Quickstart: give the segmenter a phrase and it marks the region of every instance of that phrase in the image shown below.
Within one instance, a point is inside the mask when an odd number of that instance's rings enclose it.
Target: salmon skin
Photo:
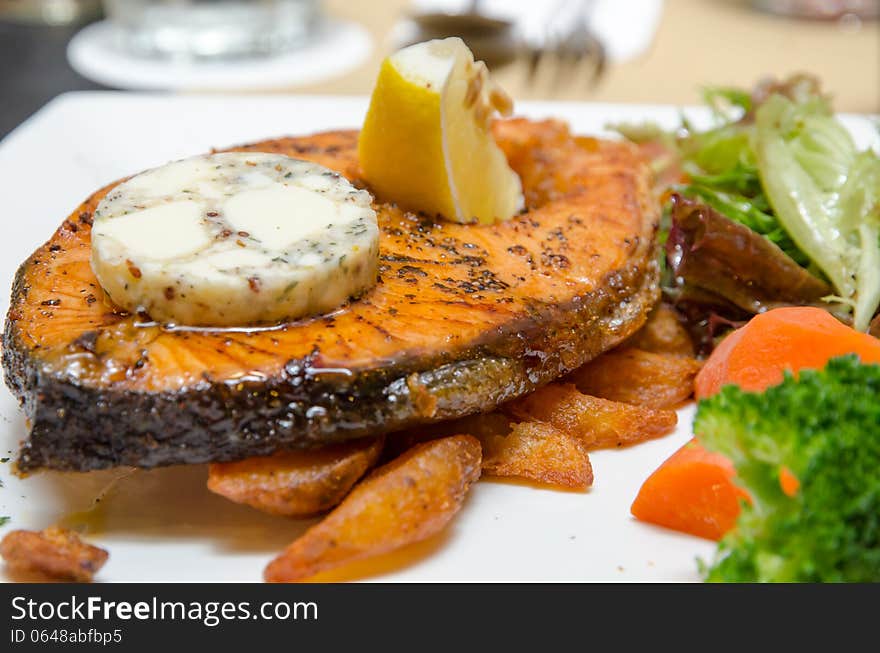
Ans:
[[[230,461],[282,449],[313,447],[488,410],[567,373],[610,348],[638,329],[658,296],[655,236],[659,214],[646,161],[628,144],[572,136],[563,123],[514,119],[495,123],[495,137],[523,181],[527,210],[508,222],[486,226],[453,224],[399,209],[390,198],[376,198],[380,236],[380,273],[376,287],[330,314],[272,327],[217,330],[178,328],[151,323],[148,316],[123,313],[105,297],[89,265],[91,214],[112,185],[89,197],[18,270],[3,339],[3,361],[7,383],[26,411],[31,429],[18,457],[18,469],[89,470],[123,465],[147,468],[170,464]],[[358,168],[355,131],[338,131],[262,142],[233,149],[280,153],[326,165],[363,187]]]

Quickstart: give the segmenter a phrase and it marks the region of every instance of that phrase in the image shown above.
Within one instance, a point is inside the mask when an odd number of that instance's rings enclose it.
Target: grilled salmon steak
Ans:
[[[388,196],[375,199],[380,231],[379,283],[361,297],[329,314],[269,328],[190,329],[152,323],[148,316],[125,314],[106,298],[89,264],[92,213],[110,186],[89,197],[18,270],[3,340],[3,361],[7,383],[24,406],[31,429],[17,462],[20,469],[88,470],[123,465],[143,467],[233,460],[289,448],[312,447],[492,409],[580,366],[638,330],[658,296],[655,239],[660,210],[651,192],[651,171],[634,148],[626,144],[572,136],[562,123],[514,119],[495,123],[495,137],[523,183],[527,209],[509,222],[485,226],[455,224],[400,210]],[[259,142],[236,150],[280,153],[328,166],[360,186],[355,130]]]

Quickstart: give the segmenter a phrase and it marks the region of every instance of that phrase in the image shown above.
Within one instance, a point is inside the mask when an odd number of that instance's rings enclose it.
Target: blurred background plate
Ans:
[[[342,75],[361,65],[371,52],[372,40],[365,28],[353,22],[325,18],[311,32],[308,39],[294,48],[266,54],[262,57],[222,58],[187,58],[173,59],[144,57],[120,47],[120,27],[109,21],[101,21],[85,27],[70,41],[67,52],[70,65],[84,77],[105,85],[123,89],[146,90],[250,90],[292,87],[319,82]]]

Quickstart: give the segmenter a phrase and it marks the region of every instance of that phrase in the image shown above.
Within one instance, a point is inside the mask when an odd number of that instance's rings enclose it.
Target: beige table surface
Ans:
[[[817,74],[834,97],[837,111],[880,113],[880,22],[866,22],[858,28],[847,28],[835,23],[783,19],[751,10],[746,0],[666,0],[664,14],[651,49],[640,58],[611,66],[598,86],[591,91],[585,83],[552,94],[544,87],[533,88],[527,83],[524,64],[513,64],[495,71],[495,75],[516,99],[553,99],[690,104],[699,102],[699,86],[705,84],[731,84],[749,86],[758,79],[769,74],[779,76],[798,71],[808,71]],[[324,0],[325,9],[331,14],[361,22],[372,34],[376,43],[371,58],[356,70],[340,78],[293,89],[297,92],[339,94],[369,94],[379,63],[392,47],[388,36],[391,26],[409,6],[408,0],[375,0],[368,2]]]

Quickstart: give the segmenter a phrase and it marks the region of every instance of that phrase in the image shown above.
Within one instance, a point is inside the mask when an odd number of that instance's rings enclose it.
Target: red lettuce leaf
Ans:
[[[667,261],[675,285],[682,294],[686,289],[704,291],[748,313],[755,314],[783,305],[823,305],[822,298],[834,293],[829,285],[800,266],[771,241],[743,225],[729,219],[704,204],[675,194],[672,198],[671,226],[666,245]]]

